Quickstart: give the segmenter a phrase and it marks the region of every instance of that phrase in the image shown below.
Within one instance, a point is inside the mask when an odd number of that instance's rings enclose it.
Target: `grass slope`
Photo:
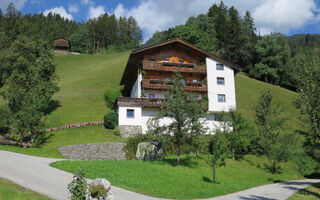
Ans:
[[[287,199],[290,200],[316,200],[320,199],[320,183],[315,183],[317,184],[313,184],[305,189],[303,189],[299,191],[294,195]]]
[[[100,121],[108,111],[104,103],[104,92],[106,88],[120,87],[119,85],[121,77],[129,55],[129,52],[121,53],[109,55],[56,55],[55,59],[57,66],[57,73],[59,77],[59,81],[60,91],[53,97],[60,102],[60,106],[47,117],[46,126],[50,127],[88,121]],[[298,95],[294,92],[253,79],[249,78],[243,73],[236,74],[236,87],[237,109],[250,119],[254,121],[254,114],[251,107],[256,104],[259,95],[264,89],[269,88],[272,90],[276,101],[282,105],[284,109],[284,115],[288,120],[286,126],[291,129],[301,129],[298,119],[298,110],[294,107],[293,102]],[[82,128],[70,129],[54,132],[55,134],[40,148],[22,149],[14,147],[0,145],[0,149],[18,152],[32,155],[50,157],[62,157],[55,148],[65,145],[96,142],[113,141],[117,141],[122,140],[118,137],[113,136],[110,130],[105,130],[101,128]]]
[[[57,66],[57,73],[59,77],[59,83],[60,91],[56,94],[54,98],[60,101],[61,106],[49,115],[47,121],[47,127],[76,123],[75,122],[95,121],[102,120],[107,111],[107,109],[104,103],[104,92],[107,87],[119,87],[120,80],[129,55],[128,53],[118,53],[120,54],[102,55],[56,55],[55,59]]]
[[[272,93],[274,98],[274,102],[275,102],[281,106],[283,110],[283,117],[287,119],[284,127],[293,130],[302,130],[301,124],[299,120],[299,111],[295,108],[294,104],[294,100],[298,97],[297,93],[289,90],[260,81],[253,79],[249,77],[244,73],[240,73],[236,75],[236,92],[237,110],[241,112],[246,117],[253,121],[254,121],[254,113],[253,108],[256,104],[261,93],[262,92],[267,89],[270,89]]]
[[[0,145],[0,150],[4,150],[31,155],[43,157],[62,158],[64,157],[58,152],[57,148],[61,146],[67,145],[78,144],[94,143],[103,142],[120,142],[124,140],[121,136],[115,136],[112,132],[112,130],[108,130],[101,126],[93,126],[91,127],[82,127],[50,132],[45,134],[47,139],[43,145],[38,148],[34,147],[28,148],[23,148],[12,146]]]
[[[282,164],[282,173],[278,174],[271,174],[264,169],[264,163],[266,163],[266,159],[254,156],[246,156],[245,159],[238,161],[228,160],[226,166],[217,169],[217,185],[213,187],[212,180],[212,170],[204,161],[191,156],[184,156],[183,162],[181,166],[175,166],[175,157],[167,158],[165,162],[152,162],[132,160],[124,161],[62,161],[51,164],[51,166],[73,173],[77,171],[80,167],[85,169],[87,177],[92,179],[99,177],[106,177],[113,185],[133,191],[157,197],[168,198],[188,199],[197,198],[204,198],[222,195],[250,188],[256,186],[279,181],[298,179],[304,178],[300,174],[297,167],[294,163],[290,162]]]
[[[48,200],[50,199],[39,194],[32,191],[26,189],[7,180],[3,179],[0,178],[0,200],[43,200]]]

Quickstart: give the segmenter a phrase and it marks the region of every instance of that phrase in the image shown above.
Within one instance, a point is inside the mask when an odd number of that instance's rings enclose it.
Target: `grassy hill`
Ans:
[[[53,97],[60,102],[60,106],[47,117],[46,126],[50,127],[75,123],[75,122],[100,121],[108,111],[104,103],[104,99],[103,95],[106,88],[111,87],[120,87],[119,83],[129,55],[129,52],[109,55],[56,55],[55,59],[57,66],[57,71],[59,78],[60,91]],[[298,95],[294,92],[247,77],[243,72],[236,75],[236,87],[237,109],[245,115],[248,119],[254,120],[254,113],[251,108],[256,104],[260,92],[270,87],[274,95],[275,101],[282,105],[284,109],[283,116],[288,119],[286,127],[292,130],[301,129],[300,123],[298,119],[298,110],[294,107],[293,102]],[[53,136],[48,138],[45,144],[40,148],[34,148],[24,149],[0,145],[0,149],[4,149],[33,155],[49,157],[61,157],[56,148],[63,145],[88,143],[110,141],[122,141],[123,139],[112,134],[112,130],[107,130],[101,127],[91,127],[70,129],[53,132]]]

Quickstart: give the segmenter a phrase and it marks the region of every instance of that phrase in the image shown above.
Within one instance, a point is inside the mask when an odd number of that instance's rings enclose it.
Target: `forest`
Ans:
[[[232,7],[228,8],[222,1],[221,3],[212,5],[206,14],[201,14],[195,17],[190,17],[185,24],[170,28],[168,30],[154,33],[152,37],[145,44],[150,45],[174,38],[179,38],[191,43],[198,47],[231,61],[242,67],[249,76],[275,85],[279,85],[292,90],[296,90],[295,83],[290,74],[295,70],[294,62],[296,55],[300,52],[304,54],[309,58],[314,54],[319,56],[320,44],[320,35],[300,34],[301,35],[286,36],[280,33],[273,33],[269,35],[261,36],[256,29],[254,20],[248,10],[243,17],[240,15],[236,8]]]
[[[42,40],[50,43],[57,38],[64,38],[69,40],[71,44],[71,51],[75,52],[91,54],[106,54],[131,50],[142,46],[146,46],[161,42],[175,38],[180,38],[198,47],[238,64],[248,75],[259,80],[293,90],[296,90],[295,82],[290,74],[296,70],[294,64],[296,55],[300,52],[304,54],[309,58],[320,53],[320,35],[303,34],[290,36],[286,36],[280,33],[273,33],[269,35],[261,36],[256,29],[254,20],[248,10],[243,17],[235,7],[227,7],[222,1],[218,4],[214,4],[209,8],[207,13],[191,17],[187,20],[185,24],[176,26],[164,31],[154,33],[152,37],[143,44],[143,33],[134,17],[122,17],[118,18],[113,15],[104,14],[95,19],[89,19],[85,22],[75,22],[63,18],[58,14],[49,13],[46,17],[42,14],[28,14],[22,15],[20,11],[16,10],[12,2],[4,13],[0,10],[0,50],[8,47],[19,35],[23,35],[33,40]]]
[[[0,50],[9,47],[12,42],[20,35],[23,35],[33,40],[42,40],[51,43],[54,39],[61,38],[68,39],[71,44],[71,51],[82,53],[112,53],[137,48],[142,42],[142,32],[136,21],[133,17],[123,17],[117,18],[113,15],[109,15],[106,13],[97,18],[91,19],[83,23],[79,23],[63,18],[58,14],[49,13],[46,17],[42,13],[38,14],[28,14],[22,15],[20,11],[17,10],[12,2],[4,13],[0,8]]]

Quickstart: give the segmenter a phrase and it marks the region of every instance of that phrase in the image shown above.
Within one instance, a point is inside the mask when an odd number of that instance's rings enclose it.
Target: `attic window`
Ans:
[[[216,69],[219,70],[224,70],[224,68],[223,64],[216,64]]]

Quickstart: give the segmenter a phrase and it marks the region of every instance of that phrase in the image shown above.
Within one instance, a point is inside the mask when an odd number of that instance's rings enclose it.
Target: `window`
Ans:
[[[149,59],[149,62],[155,62],[155,59]]]
[[[165,79],[165,81],[169,81],[170,80],[167,76]]]
[[[179,80],[183,83],[185,83],[187,81],[183,78],[182,78]]]
[[[149,98],[154,98],[156,96],[153,94],[149,94]]]
[[[134,109],[127,109],[127,118],[134,118]]]
[[[217,77],[217,84],[220,85],[224,85],[225,83],[224,78],[222,77]]]
[[[164,62],[166,62],[166,63],[170,61],[168,59],[164,59],[163,63]]]
[[[194,78],[192,82],[195,83],[197,83],[199,81],[195,79]]]
[[[218,102],[226,102],[226,99],[224,94],[218,94]]]
[[[183,61],[179,61],[180,64],[183,64],[185,62]]]
[[[216,69],[219,70],[224,70],[224,68],[223,64],[216,64]]]

